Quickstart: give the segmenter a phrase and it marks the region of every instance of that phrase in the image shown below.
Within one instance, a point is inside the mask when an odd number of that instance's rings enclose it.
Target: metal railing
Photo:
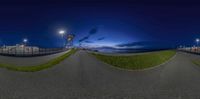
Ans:
[[[69,49],[65,48],[44,48],[30,47],[26,48],[24,47],[20,48],[14,47],[12,48],[0,47],[0,55],[11,56],[20,56],[24,57],[33,56],[37,56],[48,55],[57,53],[66,51]]]
[[[195,54],[200,54],[200,47],[186,47],[184,48],[178,48],[179,51],[182,51]]]

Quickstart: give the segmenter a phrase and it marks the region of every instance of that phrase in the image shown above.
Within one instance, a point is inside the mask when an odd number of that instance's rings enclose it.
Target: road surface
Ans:
[[[176,56],[169,62],[157,68],[149,70],[137,72],[131,72],[115,69],[110,66],[103,63],[92,56],[83,51],[80,51],[75,54],[71,56],[58,65],[48,69],[42,71],[31,73],[10,71],[5,69],[0,69],[0,99],[200,99],[200,70],[198,66],[192,64],[190,60],[194,58],[200,58],[200,57],[195,55],[178,52]]]

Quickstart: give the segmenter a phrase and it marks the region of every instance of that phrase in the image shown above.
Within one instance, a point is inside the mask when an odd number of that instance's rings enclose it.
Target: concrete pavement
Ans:
[[[57,53],[49,55],[42,56],[28,57],[19,57],[5,56],[1,56],[0,54],[0,63],[10,64],[18,66],[31,66],[40,64],[44,63],[48,61],[64,54],[68,52],[69,50],[68,51]]]
[[[0,69],[0,99],[200,99],[200,69],[189,61],[196,55],[187,54],[180,52],[178,52],[175,58],[168,63],[163,65],[158,68],[150,70],[137,72],[131,72],[115,69],[104,63],[98,60],[92,56],[83,51],[79,51],[58,65],[48,69],[41,71],[32,73],[11,71],[4,69]]]

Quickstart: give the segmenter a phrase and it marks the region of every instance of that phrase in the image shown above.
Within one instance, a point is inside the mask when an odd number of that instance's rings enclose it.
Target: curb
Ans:
[[[197,70],[200,71],[200,64],[195,63],[195,61],[191,59],[190,58],[190,62],[194,65],[192,67]]]

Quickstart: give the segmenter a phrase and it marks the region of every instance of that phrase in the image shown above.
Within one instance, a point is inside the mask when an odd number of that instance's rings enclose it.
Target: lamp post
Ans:
[[[65,32],[64,30],[60,30],[59,33],[62,37],[64,36]]]
[[[28,39],[24,38],[23,41],[24,45],[26,45],[28,41]]]
[[[198,38],[196,39],[197,47],[198,47],[200,39]]]
[[[26,48],[25,47],[28,41],[27,37],[26,39],[25,37],[23,40],[24,45],[23,43],[23,54],[27,53],[26,52]]]
[[[64,40],[64,43],[65,41],[65,37],[64,39],[65,32],[64,30],[60,30],[59,33],[62,37]],[[65,43],[64,44],[65,47]]]
[[[199,43],[200,39],[198,38],[196,39],[197,47],[196,51],[198,52]]]

